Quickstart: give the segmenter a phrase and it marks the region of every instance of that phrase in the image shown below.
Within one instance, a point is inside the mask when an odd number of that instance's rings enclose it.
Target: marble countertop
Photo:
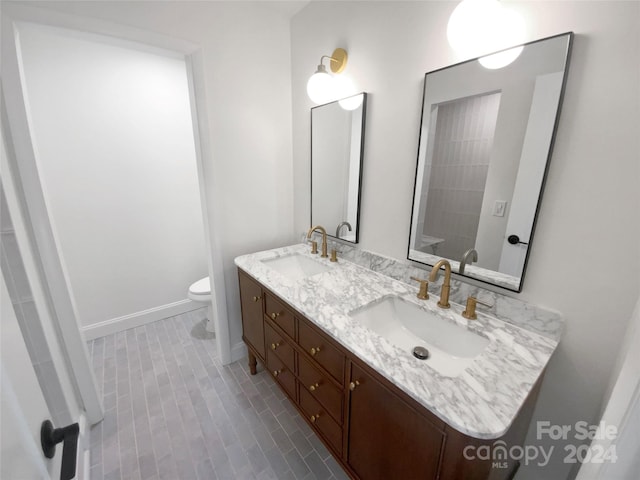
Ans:
[[[485,314],[479,308],[477,320],[469,321],[460,316],[465,307],[452,302],[449,310],[443,310],[436,306],[438,296],[432,295],[428,301],[416,299],[417,288],[341,258],[336,264],[311,254],[308,245],[300,244],[237,257],[235,264],[283,299],[344,347],[356,355],[450,426],[461,432],[476,438],[491,439],[500,437],[507,431],[535,383],[542,373],[559,341],[558,336],[545,336]],[[424,309],[436,312],[447,320],[474,331],[489,339],[488,347],[457,377],[443,376],[410,353],[400,349],[350,317],[349,313],[388,295],[395,295]],[[266,265],[262,261],[296,253],[307,256],[327,266],[330,270],[294,281]]]

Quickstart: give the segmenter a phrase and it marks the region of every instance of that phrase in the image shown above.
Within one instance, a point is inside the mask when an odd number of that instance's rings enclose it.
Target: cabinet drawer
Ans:
[[[322,373],[309,362],[301,356],[299,356],[299,364],[298,377],[303,387],[307,389],[311,394],[327,411],[339,424],[342,424],[343,399],[344,397],[343,392],[334,386],[324,373]]]
[[[293,339],[295,339],[295,321],[293,316],[280,301],[276,300],[273,296],[266,294],[265,297],[265,312],[270,319],[281,328]]]
[[[274,330],[266,321],[264,325],[265,331],[265,339],[266,349],[270,350],[270,354],[275,354],[291,372],[295,371],[294,356],[294,351],[289,342],[283,339],[281,335]]]
[[[300,388],[300,406],[308,419],[313,424],[332,447],[340,454],[342,453],[342,429],[327,413],[305,388]]]
[[[292,370],[290,370],[269,348],[267,351],[267,369],[280,385],[281,385],[294,401],[296,400],[295,377]]]
[[[331,341],[311,328],[306,322],[301,320],[299,323],[299,345],[316,361],[324,368],[341,384],[343,384],[345,358],[341,352],[331,345]]]

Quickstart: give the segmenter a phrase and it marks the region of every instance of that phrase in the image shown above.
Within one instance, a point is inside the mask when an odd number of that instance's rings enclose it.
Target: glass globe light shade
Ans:
[[[361,106],[363,102],[363,98],[364,98],[362,94],[358,94],[339,100],[339,104],[344,110],[351,111],[355,110]]]
[[[317,104],[323,104],[334,100],[334,91],[335,89],[333,77],[327,73],[325,67],[321,65],[317,68],[319,69],[309,79],[307,85],[307,92],[310,99]]]
[[[500,4],[497,0],[463,0],[454,10],[449,20],[447,28],[447,37],[452,48],[462,56],[468,58],[478,57],[489,52],[500,50],[515,44],[522,43],[524,35],[524,22],[518,14]]]
[[[337,99],[348,97],[357,93],[358,93],[353,82],[348,75],[341,74],[333,77],[334,83],[334,100]]]
[[[490,38],[494,35],[492,28],[499,11],[500,6],[496,0],[463,0],[454,10],[449,20],[447,28],[447,36],[449,43],[454,50],[459,53],[466,56],[478,56],[479,53],[486,53],[487,50],[482,51],[486,43],[493,42]]]
[[[335,85],[335,89],[334,91],[336,99],[340,99],[339,103],[342,108],[346,110],[356,110],[362,103],[362,95],[356,95],[358,92],[354,83],[351,78],[343,74],[334,77]]]
[[[519,46],[508,50],[479,58],[478,60],[481,65],[488,69],[499,69],[504,67],[510,64],[520,55],[524,48],[523,46]]]
[[[512,45],[524,42],[524,34],[525,28],[523,18],[515,12],[506,8],[502,8],[500,15],[500,27],[504,40],[503,45],[509,44]],[[480,64],[489,69],[497,69],[505,67],[517,59],[525,47],[519,46],[491,55],[486,56],[479,59]]]

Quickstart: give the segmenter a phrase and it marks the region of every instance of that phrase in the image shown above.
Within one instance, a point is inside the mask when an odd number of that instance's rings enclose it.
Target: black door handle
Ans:
[[[518,236],[516,235],[510,235],[507,239],[508,243],[512,244],[513,245],[520,244],[524,245],[528,245],[528,243],[526,242],[521,242]]]
[[[41,430],[41,444],[44,455],[48,458],[53,458],[57,444],[63,441],[63,449],[61,469],[60,480],[70,480],[74,478],[76,474],[76,467],[77,447],[79,435],[79,424],[75,423],[61,428],[54,428],[51,421],[47,420],[42,423]]]

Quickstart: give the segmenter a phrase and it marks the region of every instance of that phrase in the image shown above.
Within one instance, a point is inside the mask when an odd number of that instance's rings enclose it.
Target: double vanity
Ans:
[[[243,338],[248,347],[251,372],[255,374],[259,360],[349,475],[356,479],[512,479],[519,467],[517,455],[507,455],[511,448],[523,445],[546,365],[559,341],[563,323],[559,314],[457,280],[463,278],[515,292],[521,292],[563,94],[573,34],[569,32],[511,48],[508,62],[487,67],[497,56],[489,55],[426,73],[407,258],[415,263],[384,257],[349,245],[358,243],[367,93],[311,108],[311,225],[323,224],[308,230],[306,243],[238,257]],[[322,232],[322,248],[313,234]],[[339,239],[328,246],[327,235]]]
[[[510,304],[511,299],[485,291],[483,302],[492,302],[493,314],[486,314],[479,305],[475,319],[466,319],[476,301],[455,303],[462,291],[455,285],[449,309],[438,306],[439,294],[424,298],[426,291],[409,278],[425,272],[358,249],[338,245],[337,262],[311,253],[311,245],[301,244],[237,257],[242,310],[243,338],[248,347],[252,374],[259,360],[351,477],[361,479],[510,478],[518,467],[517,461],[506,459],[480,459],[474,454],[479,446],[522,445],[546,364],[558,343],[561,323],[559,316],[528,306]],[[530,323],[539,331],[525,329],[504,316],[504,312],[536,312]]]

